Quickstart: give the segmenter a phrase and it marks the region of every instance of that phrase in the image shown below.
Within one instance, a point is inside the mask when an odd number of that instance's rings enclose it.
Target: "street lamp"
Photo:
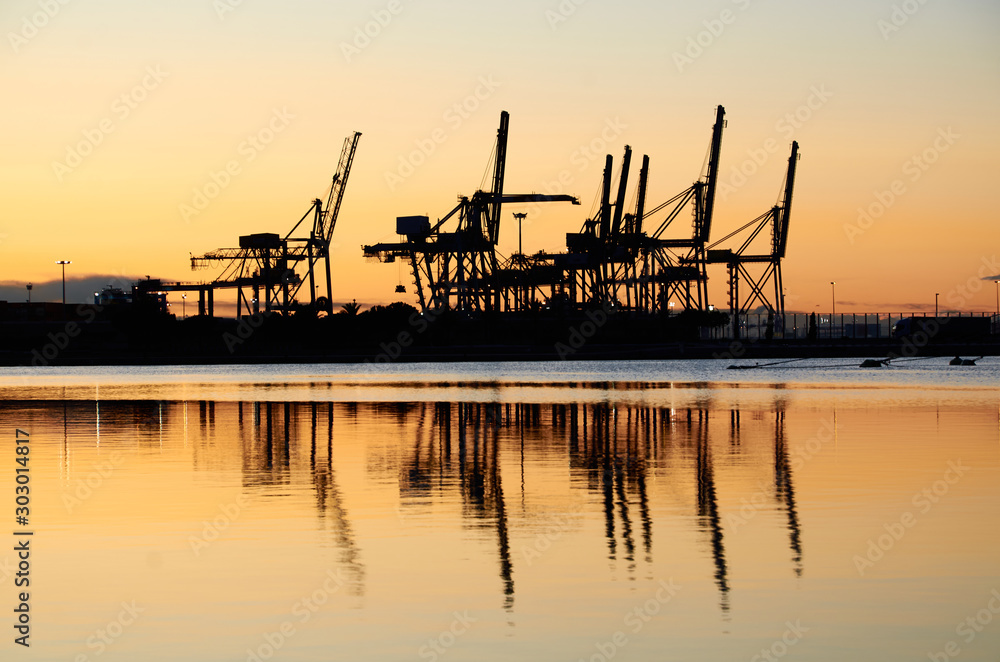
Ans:
[[[186,320],[186,300],[187,296],[185,292],[183,295],[182,293],[182,318]]]
[[[938,316],[938,303],[939,293],[935,293],[935,318],[939,317]]]
[[[523,256],[522,239],[522,221],[526,218],[527,214],[525,213],[514,213],[513,216],[518,222],[518,230],[519,248],[518,253]]]
[[[28,299],[26,300],[30,307],[31,299],[31,293],[33,286],[33,284],[29,282],[26,286]]]
[[[66,296],[65,287],[65,273],[66,265],[71,263],[71,261],[65,260],[59,260],[54,263],[61,265],[62,269],[62,297],[63,311],[65,315]]]
[[[834,320],[836,313],[836,303],[835,288],[836,282],[831,280],[831,295],[832,309],[830,323],[830,337],[833,338],[834,334],[834,328],[835,324]]]
[[[994,280],[996,288],[997,314],[1000,317],[1000,279]]]

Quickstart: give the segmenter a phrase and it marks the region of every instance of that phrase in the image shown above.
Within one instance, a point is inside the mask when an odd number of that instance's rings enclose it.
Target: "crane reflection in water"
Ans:
[[[400,513],[414,512],[443,497],[456,498],[464,526],[493,540],[503,610],[514,612],[518,566],[525,561],[512,550],[513,542],[539,530],[546,520],[526,504],[526,497],[544,486],[532,483],[531,464],[564,465],[570,477],[570,493],[564,496],[560,521],[578,525],[584,512],[601,518],[606,559],[611,574],[622,571],[628,580],[655,578],[656,530],[663,523],[663,501],[680,500],[712,564],[711,574],[722,615],[729,616],[733,586],[719,495],[718,462],[766,467],[751,451],[763,441],[773,446],[773,508],[785,517],[792,572],[798,578],[804,573],[802,537],[785,423],[785,405],[779,400],[767,409],[723,411],[709,399],[679,409],[606,403],[550,404],[478,402],[151,402],[105,401],[92,404],[97,432],[106,436],[123,427],[134,429],[142,444],[163,447],[164,431],[181,426],[196,470],[216,469],[232,461],[228,446],[238,445],[243,491],[250,497],[283,498],[305,480],[311,483],[319,529],[327,533],[354,595],[365,595],[364,538],[358,534],[346,505],[345,490],[334,461],[339,447],[359,443],[354,431],[360,423],[396,431],[393,437],[376,442],[366,436],[366,473],[373,478],[397,482]],[[84,403],[52,405],[52,416],[80,420]],[[65,432],[60,459],[65,477],[71,473],[69,431]]]
[[[580,485],[602,505],[608,562],[623,562],[630,580],[644,563],[650,579],[654,555],[653,520],[648,485],[652,466],[662,466],[672,451],[687,456],[694,470],[696,489],[694,508],[697,524],[712,558],[721,611],[728,613],[731,587],[709,430],[711,419],[709,405],[677,411],[667,409],[600,405],[558,405],[474,403],[439,403],[415,408],[417,434],[409,456],[400,467],[400,490],[403,507],[420,507],[434,490],[460,492],[464,517],[477,527],[493,526],[505,609],[513,610],[515,581],[510,541],[510,518],[501,475],[500,453],[515,444],[521,477],[521,504],[524,497],[525,438],[530,452],[540,447],[531,441],[563,442],[575,484]],[[793,479],[784,432],[784,408],[774,411],[774,500],[786,513],[794,575],[802,576],[801,531],[795,504]],[[739,439],[741,425],[739,411],[732,412],[731,439]]]

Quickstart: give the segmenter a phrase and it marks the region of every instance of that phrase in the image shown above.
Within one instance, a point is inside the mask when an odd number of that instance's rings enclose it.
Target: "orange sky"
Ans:
[[[481,4],[394,0],[324,6],[309,2],[198,0],[159,6],[115,0],[70,4],[12,0],[1,6],[3,80],[0,237],[3,295],[59,278],[55,260],[69,259],[70,299],[83,300],[74,277],[121,274],[201,281],[215,274],[189,271],[188,256],[235,244],[240,233],[287,231],[328,188],[344,138],[356,129],[362,136],[334,240],[335,301],[392,302],[400,268],[364,262],[360,245],[394,239],[394,217],[419,213],[439,218],[479,186],[488,164],[501,109],[511,113],[506,190],[512,192],[544,191],[565,172],[583,206],[549,205],[525,225],[525,250],[564,250],[564,233],[577,231],[594,204],[605,151],[619,160],[625,143],[651,158],[650,207],[685,189],[698,177],[707,151],[716,104],[728,109],[721,164],[722,182],[732,184],[735,169],[757,170],[742,186],[719,190],[713,236],[717,238],[767,210],[778,199],[791,139],[802,149],[785,271],[788,310],[829,310],[831,280],[837,281],[838,312],[931,307],[938,291],[943,309],[994,310],[995,288],[979,279],[1000,273],[1000,233],[989,201],[1000,137],[994,118],[1000,105],[1000,49],[995,40],[1000,8],[988,2],[905,3],[912,16],[887,1],[826,4],[728,0],[683,7],[640,1]],[[197,216],[183,213],[218,172],[235,160],[237,172]],[[429,153],[407,178],[389,181],[422,142]],[[725,306],[724,267],[711,271],[713,304]],[[501,233],[501,253],[517,247],[513,217]],[[253,145],[250,136],[271,130],[272,142]],[[859,208],[874,210],[876,218],[859,226]],[[592,161],[579,150],[593,142],[598,148]],[[55,301],[59,291],[47,287],[38,294]]]

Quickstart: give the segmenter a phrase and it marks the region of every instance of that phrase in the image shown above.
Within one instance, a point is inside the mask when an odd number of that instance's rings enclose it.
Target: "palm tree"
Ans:
[[[360,311],[361,306],[356,301],[355,299],[350,302],[346,303],[341,306],[341,313],[350,316],[357,316]]]

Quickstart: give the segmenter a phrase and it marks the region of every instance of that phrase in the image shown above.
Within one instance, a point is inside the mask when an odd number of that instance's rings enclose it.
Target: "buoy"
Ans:
[[[879,360],[871,359],[866,359],[861,363],[859,367],[864,368],[879,368],[887,366],[888,359]]]

